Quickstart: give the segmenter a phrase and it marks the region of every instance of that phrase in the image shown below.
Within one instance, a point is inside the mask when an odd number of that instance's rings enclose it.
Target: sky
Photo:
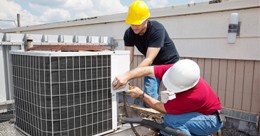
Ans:
[[[21,26],[28,26],[40,24],[50,23],[69,20],[84,18],[121,13],[127,12],[129,5],[135,0],[0,0],[0,29],[16,27],[18,22],[16,22],[18,12],[20,15],[20,22]],[[169,6],[173,6],[185,4],[192,2],[198,3],[208,1],[210,0],[144,0],[147,4],[150,9],[156,8],[160,8]]]

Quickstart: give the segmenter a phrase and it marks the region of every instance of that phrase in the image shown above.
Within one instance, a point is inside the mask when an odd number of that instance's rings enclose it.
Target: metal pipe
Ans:
[[[20,14],[17,14],[17,27],[20,27]]]
[[[178,130],[173,129],[164,125],[165,124],[160,124],[156,122],[148,120],[141,118],[122,118],[122,121],[126,123],[135,123],[143,125],[154,128],[158,129],[173,135],[182,136],[187,136]]]
[[[123,92],[124,105],[124,109],[127,117],[129,117],[126,106],[127,102],[126,101],[126,94],[127,93]],[[133,123],[127,122],[130,123],[131,128],[134,133],[136,136],[140,136],[140,134],[138,133],[133,125]],[[122,121],[124,121],[123,119]]]

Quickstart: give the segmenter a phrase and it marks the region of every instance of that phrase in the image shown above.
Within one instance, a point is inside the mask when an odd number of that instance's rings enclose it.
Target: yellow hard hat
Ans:
[[[126,18],[126,23],[133,25],[139,25],[143,23],[144,21],[150,17],[150,14],[149,9],[145,2],[141,0],[137,0],[131,4],[128,10],[128,14]]]

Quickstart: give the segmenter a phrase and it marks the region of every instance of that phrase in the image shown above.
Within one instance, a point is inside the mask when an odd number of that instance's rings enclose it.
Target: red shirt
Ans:
[[[165,110],[166,108],[167,113],[172,114],[181,114],[189,112],[199,112],[206,115],[211,114],[218,110],[222,109],[222,107],[218,97],[212,89],[202,77],[201,77],[198,82],[196,86],[184,92],[178,93],[176,93],[176,98],[168,101],[164,104]],[[173,64],[169,64],[167,65],[160,65],[154,66],[154,73],[155,77],[162,80],[162,78],[164,74]]]

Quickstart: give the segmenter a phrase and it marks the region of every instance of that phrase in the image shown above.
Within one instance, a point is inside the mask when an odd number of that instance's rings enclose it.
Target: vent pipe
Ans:
[[[20,27],[20,14],[17,14],[17,27]]]

